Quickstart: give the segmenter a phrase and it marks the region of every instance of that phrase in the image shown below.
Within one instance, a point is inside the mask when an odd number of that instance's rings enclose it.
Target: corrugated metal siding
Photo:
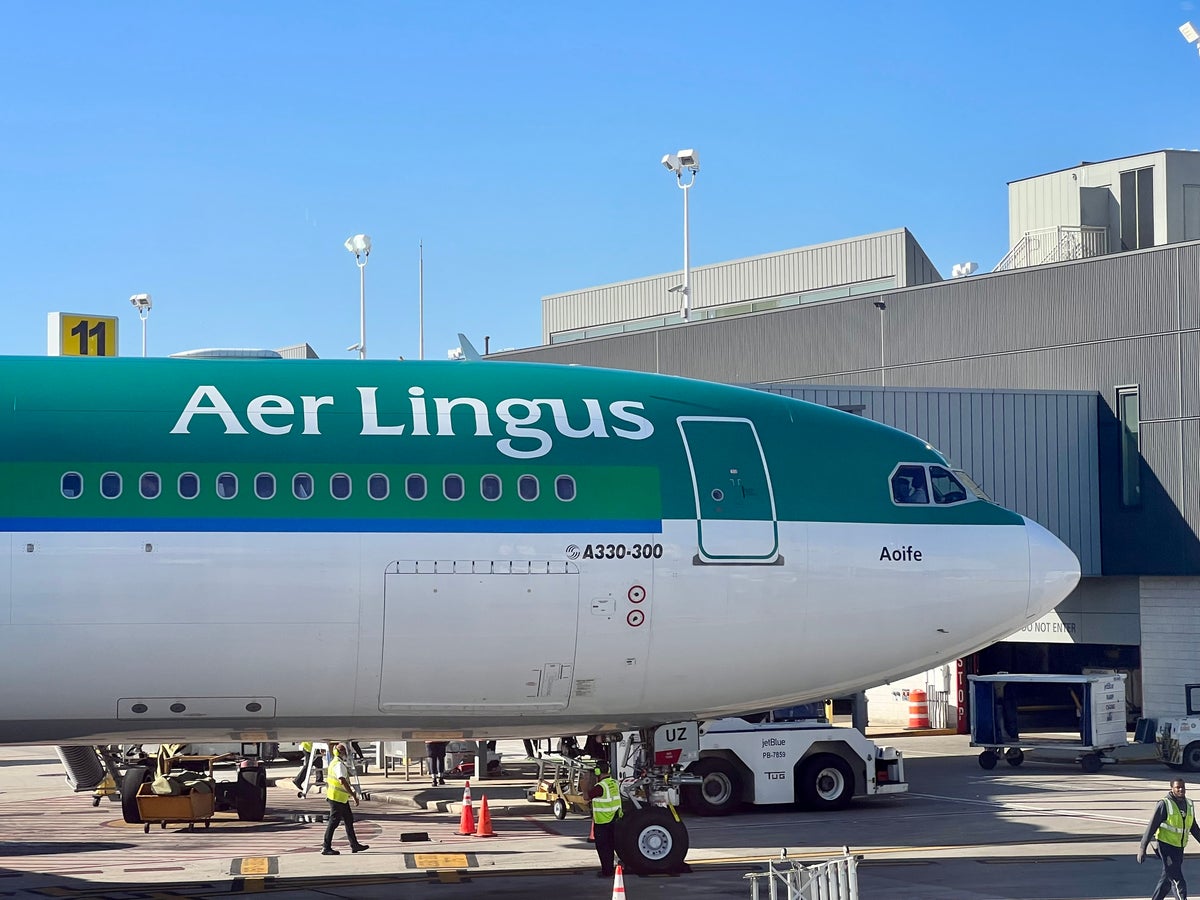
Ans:
[[[1200,578],[1169,578],[1145,577],[1140,579],[1142,644],[1141,657],[1143,692],[1143,705],[1146,715],[1171,716],[1186,714],[1183,684],[1196,681],[1196,674],[1200,669]]]
[[[985,390],[916,390],[776,385],[766,389],[823,405],[844,408],[862,405],[862,415],[916,435],[939,449],[953,465],[967,471],[999,504],[1033,518],[1059,536],[1079,557],[1084,576],[1101,574],[1098,436],[1098,396],[1093,393],[1022,393]]]
[[[1010,211],[1009,221],[1010,235],[1009,247],[1014,246],[1026,232],[1044,228],[1080,224],[1079,179],[1080,169],[1075,169],[1046,174],[1040,177],[1012,183],[1009,187]]]
[[[693,310],[709,307],[894,276],[899,285],[922,283],[937,275],[931,264],[909,272],[909,261],[918,259],[910,251],[915,242],[905,228],[874,235],[691,269],[692,301]],[[642,279],[543,297],[543,343],[549,343],[551,334],[587,327],[679,312],[679,297],[668,290],[682,281],[682,270]]]

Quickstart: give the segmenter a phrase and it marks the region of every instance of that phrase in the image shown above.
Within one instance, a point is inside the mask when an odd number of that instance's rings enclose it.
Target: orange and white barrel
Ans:
[[[926,729],[930,727],[930,721],[928,712],[927,693],[922,690],[912,690],[909,695],[909,716],[908,729]]]

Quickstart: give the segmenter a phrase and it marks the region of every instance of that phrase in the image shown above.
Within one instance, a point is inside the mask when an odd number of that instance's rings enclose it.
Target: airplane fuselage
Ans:
[[[139,740],[284,740],[326,735],[373,738],[581,733],[721,716],[831,696],[947,662],[1004,636],[1057,605],[1079,579],[1078,561],[1040,526],[983,500],[944,491],[921,505],[896,502],[896,473],[920,470],[931,483],[949,469],[943,457],[919,439],[851,415],[766,393],[663,376],[533,364],[280,361],[0,359],[0,526],[10,543],[0,558],[0,743],[103,743]]]

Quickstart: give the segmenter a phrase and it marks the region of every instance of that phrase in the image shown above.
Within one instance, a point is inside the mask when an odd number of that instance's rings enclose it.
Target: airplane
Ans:
[[[0,744],[89,745],[158,741],[298,740],[326,734],[373,740],[460,735],[475,738],[617,732],[788,706],[880,684],[970,654],[1050,611],[1075,587],[1081,572],[1073,553],[1042,526],[975,495],[938,451],[917,437],[851,414],[752,389],[621,370],[492,361],[383,361],[0,357],[0,518],[11,551],[0,556]],[[646,826],[683,846],[682,825],[660,817]],[[929,487],[924,502],[911,502],[914,483]]]

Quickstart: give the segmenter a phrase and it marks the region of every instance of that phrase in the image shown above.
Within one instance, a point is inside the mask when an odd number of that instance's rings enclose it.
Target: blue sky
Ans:
[[[425,246],[425,358],[445,358],[459,331],[495,349],[540,344],[542,295],[681,269],[682,197],[658,158],[681,147],[696,147],[703,166],[690,198],[692,266],[908,226],[944,276],[965,259],[989,270],[1007,251],[1007,181],[1094,160],[1200,145],[1195,116],[1200,60],[1176,29],[1197,14],[1190,3],[1135,0],[982,3],[731,3],[464,3],[9,3],[0,9],[0,354],[43,354],[52,310],[121,316],[122,355],[140,354],[141,324],[127,297],[145,291],[155,298],[148,326],[150,356],[199,347],[279,347],[308,340],[324,358],[352,358],[344,349],[358,340],[358,272],[342,241],[355,232],[370,233],[375,246],[366,272],[368,356],[418,356],[418,240]]]

